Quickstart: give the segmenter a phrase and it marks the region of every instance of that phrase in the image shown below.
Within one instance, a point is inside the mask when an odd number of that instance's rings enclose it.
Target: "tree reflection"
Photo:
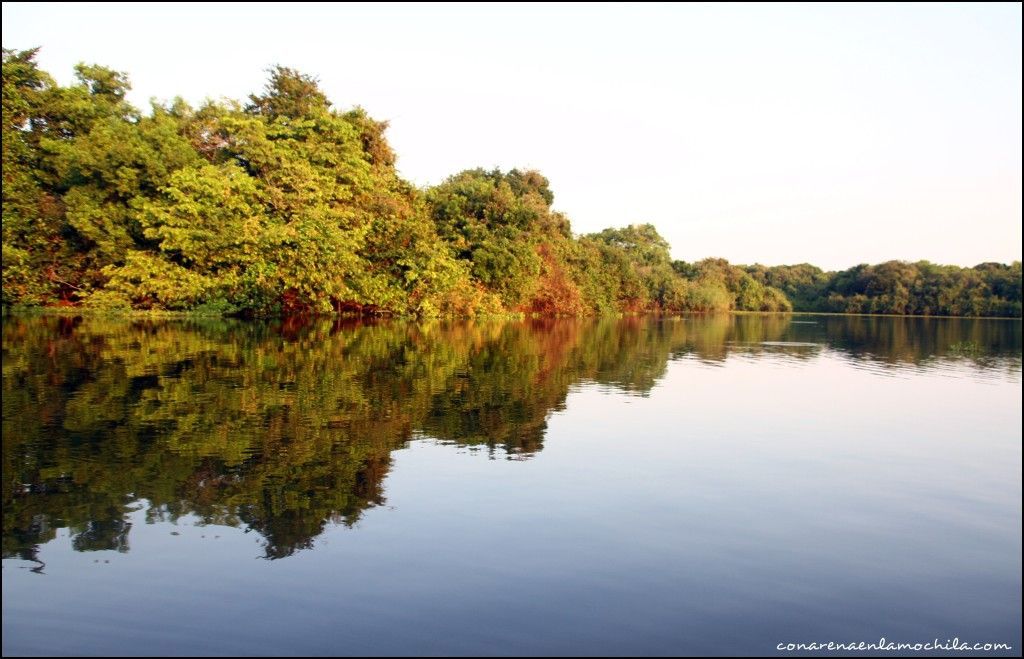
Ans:
[[[62,317],[4,318],[3,328],[3,556],[37,561],[37,546],[53,539],[58,528],[68,528],[75,550],[129,550],[129,513],[144,500],[147,521],[173,521],[190,514],[205,524],[240,526],[263,536],[266,558],[282,558],[311,545],[328,524],[353,525],[367,509],[382,504],[392,451],[421,436],[486,449],[491,456],[525,460],[542,450],[550,413],[563,409],[571,386],[594,382],[633,395],[646,396],[675,358],[720,362],[733,353],[784,352],[788,359],[812,359],[818,351],[799,346],[819,342],[852,358],[894,365],[921,365],[937,359],[967,359],[978,367],[1020,367],[1020,322],[822,317],[804,321],[781,315],[734,316],[410,323],[295,319],[277,322],[108,320]]]

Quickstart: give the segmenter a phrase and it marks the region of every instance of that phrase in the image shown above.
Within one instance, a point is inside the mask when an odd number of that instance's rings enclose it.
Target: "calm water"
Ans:
[[[3,654],[771,654],[780,642],[960,639],[1021,645],[1021,322],[811,316],[727,316],[707,318],[414,324],[187,322],[8,317],[3,320]]]

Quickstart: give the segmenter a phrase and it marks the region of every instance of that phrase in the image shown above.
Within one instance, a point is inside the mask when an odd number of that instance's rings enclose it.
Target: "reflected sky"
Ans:
[[[298,321],[284,323],[113,321],[59,317],[3,319],[3,653],[126,654],[765,654],[782,641],[977,640],[1021,645],[1021,325],[1019,321],[744,315],[709,317],[413,324]]]

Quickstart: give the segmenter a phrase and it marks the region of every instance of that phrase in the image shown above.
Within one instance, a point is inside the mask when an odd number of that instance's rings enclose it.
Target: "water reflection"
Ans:
[[[1019,380],[1021,361],[1020,321],[813,316],[752,315],[662,319],[643,318],[413,324],[292,319],[285,322],[99,320],[65,317],[5,318],[3,322],[3,556],[38,562],[38,548],[67,527],[76,551],[131,549],[131,513],[143,505],[147,521],[174,521],[189,515],[201,523],[242,527],[262,535],[266,559],[283,558],[311,545],[328,524],[353,525],[368,508],[382,504],[392,451],[421,436],[477,448],[498,456],[524,460],[542,450],[550,413],[562,409],[572,386],[591,382],[632,395],[646,396],[665,373],[670,359],[694,359],[713,366],[732,357],[804,361],[837,356],[878,372],[955,368],[979,377]]]

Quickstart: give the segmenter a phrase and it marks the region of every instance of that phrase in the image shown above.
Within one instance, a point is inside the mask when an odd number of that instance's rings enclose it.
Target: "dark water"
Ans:
[[[1021,636],[1021,322],[796,316],[725,316],[708,318],[410,324],[185,322],[10,317],[3,320],[3,654],[771,654],[785,642],[967,641],[1011,644],[1018,655]]]

